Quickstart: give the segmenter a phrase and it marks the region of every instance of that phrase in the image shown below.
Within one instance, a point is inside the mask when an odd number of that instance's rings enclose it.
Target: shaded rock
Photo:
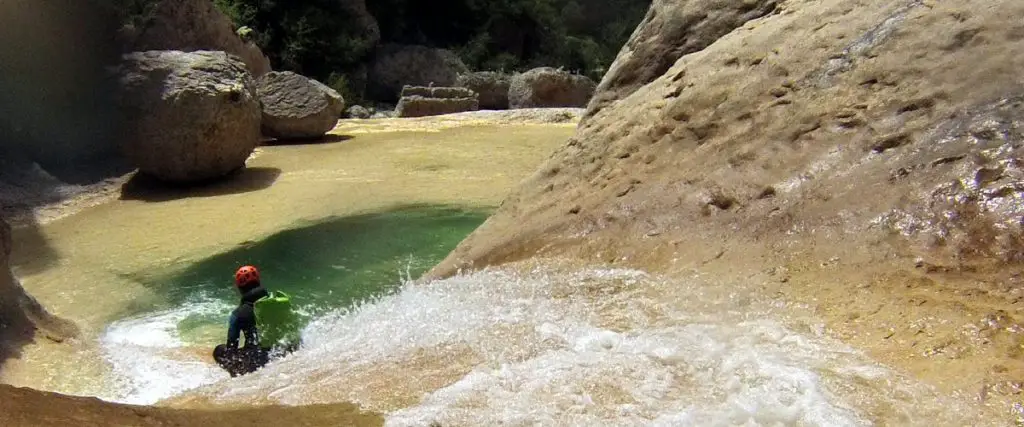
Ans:
[[[347,23],[353,27],[353,33],[361,35],[360,41],[363,45],[372,47],[378,45],[381,39],[381,32],[376,18],[368,11],[365,0],[335,0],[339,1],[343,9],[347,14],[350,19]]]
[[[298,139],[319,138],[334,128],[345,106],[343,98],[336,91],[317,81],[292,72],[271,72],[256,80],[256,87],[262,108],[262,131],[264,135],[280,139]]]
[[[415,95],[401,98],[396,109],[395,113],[397,117],[419,117],[439,115],[478,110],[479,106],[478,102],[476,98],[430,98]]]
[[[151,18],[141,28],[133,29],[129,42],[129,51],[177,50],[188,52],[204,50],[213,51],[223,51],[240,57],[254,78],[271,71],[270,61],[253,42],[243,41],[234,30],[231,20],[216,7],[211,0],[161,0],[154,7]]]
[[[120,134],[117,121],[111,119],[117,115],[114,96],[117,86],[117,78],[110,78],[106,68],[120,59],[121,46],[112,42],[120,22],[93,2],[20,2],[0,2],[0,40],[5,40],[0,45],[0,107],[0,162],[5,170],[0,176],[10,172],[10,162],[17,159],[19,168],[32,167],[33,161],[62,181],[78,184],[91,184],[120,172],[107,173],[108,169],[115,169],[122,164],[114,139]]]
[[[373,113],[368,109],[359,105],[355,105],[348,108],[345,115],[349,118],[366,119],[370,118]]]
[[[548,67],[541,67],[516,75],[511,78],[508,96],[510,108],[581,107],[585,107],[593,94],[596,84],[586,76],[572,74],[568,72]]]
[[[0,362],[19,351],[19,347],[32,341],[36,332],[41,331],[53,341],[61,341],[78,335],[79,329],[72,323],[52,315],[34,298],[27,293],[12,272],[9,263],[12,247],[11,229],[8,223],[0,216]]]
[[[398,101],[403,85],[422,86],[451,86],[460,74],[469,70],[466,66],[452,51],[415,45],[386,44],[379,48],[368,73],[367,95],[374,100],[389,102]]]
[[[481,72],[473,72],[461,74],[456,80],[454,86],[467,88],[477,93],[481,109],[490,109],[501,110],[509,108],[509,90],[511,79],[509,75],[501,73],[488,71]]]
[[[662,76],[682,56],[705,49],[720,38],[753,19],[764,16],[775,10],[779,0],[701,0],[681,2],[666,0],[655,0],[644,19],[632,35],[600,82],[587,115],[593,114],[612,102],[623,98],[639,88]]]
[[[240,60],[223,52],[198,51],[189,53],[178,51],[152,51],[126,54],[119,71],[121,75],[121,107],[126,119],[127,127],[121,146],[127,158],[143,172],[165,181],[178,182],[192,182],[216,178],[242,167],[260,140],[260,106],[254,81]]]
[[[401,97],[416,96],[434,98],[442,98],[446,99],[455,98],[472,98],[477,97],[476,93],[469,89],[458,87],[434,87],[412,86],[407,85],[402,88]]]

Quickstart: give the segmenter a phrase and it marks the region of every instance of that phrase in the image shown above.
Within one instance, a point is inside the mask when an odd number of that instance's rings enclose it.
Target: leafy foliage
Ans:
[[[543,65],[563,67],[599,78],[642,17],[651,0],[372,0],[365,3],[380,26],[382,42],[416,44],[453,49],[472,69],[517,71]],[[325,80],[333,74],[344,73],[368,57],[374,48],[365,34],[360,34],[355,19],[342,5],[342,0],[215,0],[216,4],[230,16],[238,26],[251,29],[250,35],[268,55],[276,69],[287,69]]]
[[[469,66],[476,69],[505,70],[521,70],[542,65],[559,66],[599,77],[640,20],[650,4],[650,0],[436,0],[429,2],[410,0],[376,0],[367,4],[380,24],[383,40],[395,42],[454,48]]]
[[[358,18],[345,8],[340,0],[214,0],[215,4],[231,18],[237,26],[246,28],[248,37],[255,41],[270,59],[274,68],[293,71],[324,80],[333,72],[347,69],[365,60],[374,47],[374,42],[356,25]]]
[[[520,71],[539,66],[561,67],[599,79],[647,10],[651,0],[366,0],[366,6],[380,26],[380,42],[423,45],[450,49],[456,52],[469,67],[477,70]],[[257,44],[270,59],[274,69],[294,71],[343,88],[356,98],[361,94],[365,78],[364,65],[373,53],[378,40],[366,31],[355,11],[345,0],[213,0],[215,4],[233,20],[240,36]],[[127,28],[144,26],[154,4],[162,0],[103,0],[115,6]]]

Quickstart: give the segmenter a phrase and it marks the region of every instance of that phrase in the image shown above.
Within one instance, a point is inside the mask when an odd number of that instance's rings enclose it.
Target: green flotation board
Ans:
[[[269,295],[258,300],[254,304],[254,308],[259,336],[260,347],[265,349],[280,348],[297,348],[300,342],[301,322],[296,312],[293,310],[290,295],[280,291],[270,291]]]

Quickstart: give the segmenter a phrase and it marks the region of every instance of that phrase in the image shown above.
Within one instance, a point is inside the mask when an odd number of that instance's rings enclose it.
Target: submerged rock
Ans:
[[[515,109],[524,108],[581,107],[586,106],[594,92],[596,84],[586,76],[569,74],[569,72],[548,67],[543,67],[530,70],[524,73],[518,74],[511,78],[508,94],[509,108]]]
[[[319,138],[334,128],[345,106],[344,99],[336,91],[317,81],[292,72],[271,72],[257,80],[256,85],[262,108],[262,131],[264,135],[280,139],[300,139]]]
[[[179,51],[148,51],[126,55],[120,69],[121,79],[121,107],[126,119],[126,131],[121,145],[126,157],[143,172],[165,181],[187,183],[217,178],[242,167],[260,140],[260,106],[253,80],[240,60],[223,52],[200,51],[188,53]]]

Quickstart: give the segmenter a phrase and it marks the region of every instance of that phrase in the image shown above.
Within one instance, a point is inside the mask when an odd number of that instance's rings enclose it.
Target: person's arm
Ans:
[[[232,351],[238,349],[239,341],[241,330],[236,312],[234,311],[230,314],[227,342],[227,350]]]
[[[242,305],[235,310],[233,314],[233,334],[228,337],[234,339],[234,347],[231,348],[236,350],[239,346],[239,341],[240,335],[245,337],[245,347],[249,347],[257,345],[255,314],[252,307],[248,305]]]
[[[253,321],[248,324],[243,326],[242,329],[245,339],[245,347],[259,347],[259,340],[257,327],[255,321]]]

